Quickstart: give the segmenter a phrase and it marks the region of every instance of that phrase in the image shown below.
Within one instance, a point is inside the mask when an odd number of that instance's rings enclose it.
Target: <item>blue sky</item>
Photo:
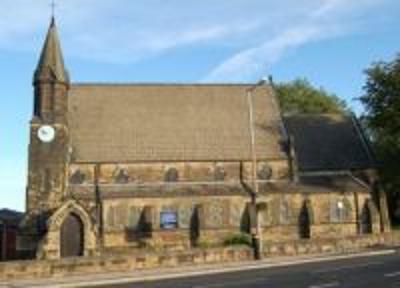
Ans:
[[[252,82],[271,73],[276,81],[287,81],[300,77],[307,77],[315,86],[321,86],[343,98],[360,114],[361,108],[353,99],[361,95],[364,81],[363,70],[375,61],[392,59],[400,50],[400,2],[396,0],[206,0],[199,1],[163,0],[130,1],[126,0],[66,0],[57,2],[56,16],[66,64],[73,82]],[[7,207],[23,210],[25,205],[25,195],[29,122],[32,110],[32,76],[49,23],[50,0],[0,0],[0,56],[1,82],[0,113],[0,207]]]

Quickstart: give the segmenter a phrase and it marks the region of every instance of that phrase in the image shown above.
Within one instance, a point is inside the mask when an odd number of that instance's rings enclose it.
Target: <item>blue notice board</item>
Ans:
[[[178,228],[178,219],[177,212],[173,211],[163,211],[161,212],[160,213],[160,227],[163,229],[174,229]]]

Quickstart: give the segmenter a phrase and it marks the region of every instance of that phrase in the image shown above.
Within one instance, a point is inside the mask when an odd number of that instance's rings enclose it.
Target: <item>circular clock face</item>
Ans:
[[[55,130],[52,126],[46,125],[39,127],[37,134],[38,138],[43,142],[48,143],[53,141],[55,137]]]

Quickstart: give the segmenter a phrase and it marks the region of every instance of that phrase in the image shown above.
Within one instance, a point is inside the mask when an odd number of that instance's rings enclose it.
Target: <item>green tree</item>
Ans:
[[[364,89],[365,93],[360,99],[365,108],[365,114],[363,117],[370,133],[371,137],[380,165],[381,180],[388,194],[390,213],[394,221],[400,224],[400,122],[400,53],[392,62],[382,62],[374,63],[371,67],[366,70],[367,80]]]
[[[347,108],[345,102],[339,99],[336,95],[328,93],[327,91],[322,88],[315,88],[305,79],[297,79],[288,83],[282,83],[275,85],[276,92],[280,102],[281,107],[284,113],[296,114],[303,113],[308,114],[331,113],[344,113]]]

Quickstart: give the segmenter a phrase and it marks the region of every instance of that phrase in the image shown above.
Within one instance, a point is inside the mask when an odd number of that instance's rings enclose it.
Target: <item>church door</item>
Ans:
[[[307,206],[306,202],[304,202],[299,215],[299,235],[301,239],[309,239],[310,237],[310,215],[309,210]]]
[[[84,232],[83,223],[77,215],[73,214],[69,214],[67,218],[64,221],[61,227],[60,243],[61,257],[66,257],[83,256],[84,240]]]

